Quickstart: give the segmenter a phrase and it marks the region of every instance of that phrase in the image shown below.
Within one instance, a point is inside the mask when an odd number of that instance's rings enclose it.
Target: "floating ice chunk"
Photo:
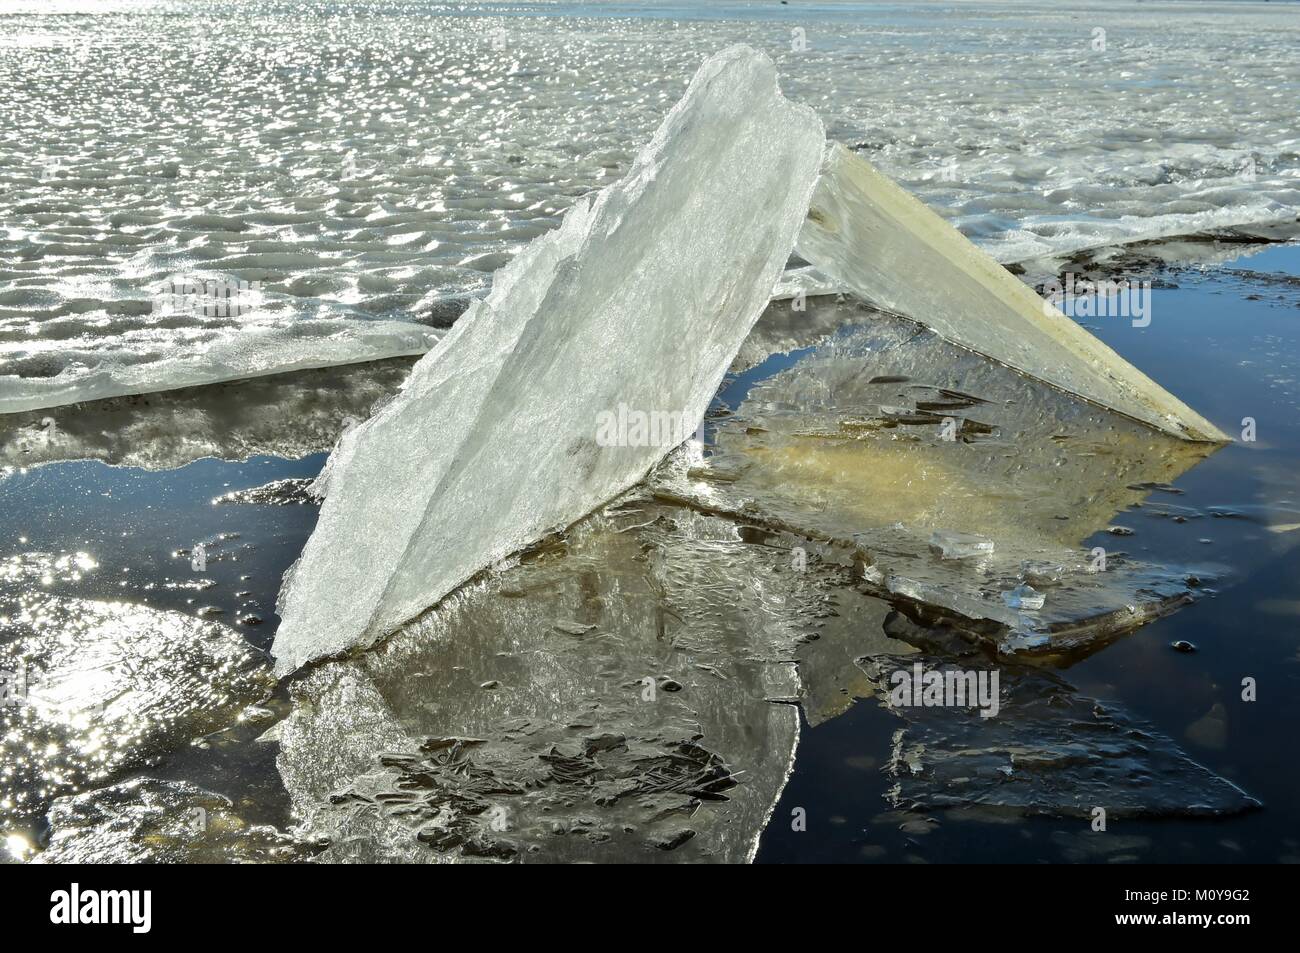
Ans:
[[[397,392],[415,360],[398,359],[261,376],[227,383],[171,389],[143,401],[135,397],[105,398],[61,407],[57,411],[37,410],[7,416],[0,432],[0,465],[29,467],[57,460],[98,459],[110,464],[153,469],[173,469],[203,457],[242,460],[264,453],[293,459],[332,448],[349,421],[359,422],[369,416],[373,407]]]
[[[429,606],[483,567],[574,520],[635,483],[672,447],[672,441],[598,440],[600,418],[625,406],[638,412],[674,414],[686,435],[696,428],[734,355],[766,304],[804,218],[823,152],[824,132],[814,113],[781,97],[772,61],[745,47],[733,47],[707,60],[623,180],[569,210],[559,229],[537,239],[496,275],[491,295],[473,306],[433,351],[417,364],[403,392],[371,420],[346,435],[331,459],[327,497],[316,529],[280,595],[283,620],[273,649],[281,675],[310,660],[370,643]]]
[[[804,572],[790,572],[783,548],[743,541],[734,522],[640,499],[632,508],[607,507],[570,527],[563,555],[534,559],[465,587],[392,635],[383,649],[315,666],[291,684],[294,710],[282,724],[278,767],[306,839],[331,843],[321,861],[416,862],[515,858],[548,863],[646,860],[666,850],[679,862],[749,861],[790,769],[800,728],[796,709],[771,699],[797,699],[808,668],[787,664],[801,644],[816,636],[825,705],[843,702],[841,675],[861,677],[851,660],[868,647],[907,652],[907,645],[870,634],[890,608],[846,586],[839,571],[813,560]],[[557,630],[557,622],[579,619],[596,626],[585,638]],[[486,679],[499,683],[486,705],[480,686]],[[697,836],[678,840],[685,827]],[[653,705],[642,696],[653,686]]]
[[[0,821],[39,815],[54,796],[110,777],[229,723],[246,706],[263,698],[272,686],[262,653],[250,648],[233,628],[178,613],[121,602],[62,597],[33,585],[47,560],[31,554],[6,561],[0,590],[0,672],[16,674],[21,704],[0,706]]]
[[[1002,592],[1002,599],[1009,608],[1022,610],[1041,610],[1045,604],[1045,595],[1027,585],[1022,584],[1011,590]]]
[[[1229,440],[1217,427],[1173,396],[1076,323],[1046,304],[1030,289],[933,211],[843,146],[831,145],[798,246],[798,253],[832,281],[839,281],[874,304],[919,321],[946,338],[1064,390],[1182,438],[1222,442]]]
[[[1083,542],[1150,491],[1132,488],[1146,482],[1168,483],[1205,458],[1208,447],[1151,430],[1150,426],[1089,404],[902,319],[850,300],[812,299],[804,312],[794,312],[789,302],[772,303],[743,350],[754,369],[727,390],[727,415],[710,420],[712,448],[705,467],[662,465],[649,478],[655,494],[745,521],[846,544],[869,568],[859,574],[878,594],[890,593],[969,619],[1023,627],[1026,613],[1006,606],[999,594],[1023,582],[1051,596],[1033,619],[1049,631],[1052,650],[1087,651],[1196,597],[1186,580],[1194,567],[1140,561],[1113,554],[1104,573]],[[975,559],[946,559],[930,545],[934,532],[967,534],[992,540],[994,551]],[[784,349],[793,313],[803,314],[816,335],[799,341],[800,353],[766,362],[750,343]],[[945,417],[959,423],[960,440],[946,438]],[[726,475],[705,485],[700,472]]]
[[[930,547],[945,559],[966,559],[989,555],[993,553],[995,545],[993,540],[977,534],[955,532],[944,530],[937,530],[929,538]]]

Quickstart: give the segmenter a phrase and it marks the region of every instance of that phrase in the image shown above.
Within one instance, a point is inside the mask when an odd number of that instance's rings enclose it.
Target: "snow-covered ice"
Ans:
[[[403,392],[372,419],[344,436],[330,463],[327,495],[317,528],[281,590],[281,625],[273,649],[278,673],[288,673],[307,661],[372,642],[432,604],[471,575],[550,531],[561,529],[640,479],[678,440],[598,439],[602,417],[625,406],[641,413],[675,415],[680,433],[694,431],[731,361],[768,300],[803,220],[822,156],[825,132],[815,114],[782,98],[770,58],[736,46],[708,59],[622,181],[570,209],[559,229],[537,240],[496,275],[490,296],[473,306],[435,350],[417,364]]]

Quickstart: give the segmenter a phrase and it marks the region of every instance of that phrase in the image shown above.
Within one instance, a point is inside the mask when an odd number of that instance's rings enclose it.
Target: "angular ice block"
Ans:
[[[931,534],[929,542],[931,550],[937,552],[945,559],[967,559],[990,555],[994,552],[995,544],[993,540],[978,534],[962,533],[945,530],[937,530]]]
[[[375,416],[343,438],[329,465],[327,497],[316,529],[280,593],[283,620],[273,647],[278,674],[288,673],[309,660],[372,643],[486,566],[577,519],[640,480],[672,444],[602,431],[602,421],[626,408],[645,415],[670,415],[688,436],[698,425],[729,364],[769,299],[805,215],[823,153],[824,131],[814,112],[782,98],[770,59],[745,47],[732,47],[707,60],[623,180],[571,208],[558,230],[537,239],[495,276],[492,294],[474,305],[430,354],[418,362],[403,392]]]
[[[925,324],[941,336],[1056,387],[1183,439],[1226,443],[1230,439],[1212,423],[1173,396],[1076,323],[1049,305],[932,210],[842,145],[832,144],[797,246],[798,253],[823,273],[873,304]]]

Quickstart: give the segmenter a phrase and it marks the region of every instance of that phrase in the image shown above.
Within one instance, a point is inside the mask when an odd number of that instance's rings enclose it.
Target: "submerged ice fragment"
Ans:
[[[995,545],[993,540],[977,534],[955,532],[944,530],[937,530],[930,536],[930,548],[946,559],[965,559],[989,555],[993,553]]]
[[[1002,599],[1009,608],[1024,610],[1037,610],[1042,609],[1045,603],[1045,595],[1026,585],[1022,584],[1011,590],[1002,592]]]

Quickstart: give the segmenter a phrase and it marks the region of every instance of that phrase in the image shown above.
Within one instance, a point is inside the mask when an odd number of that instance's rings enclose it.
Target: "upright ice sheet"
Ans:
[[[1072,320],[1045,305],[1034,292],[927,207],[844,146],[831,145],[798,246],[799,254],[824,273],[874,304],[922,322],[946,338],[1050,384],[1185,439],[1227,442],[1227,438],[1218,428],[1154,382]]]
[[[559,229],[538,239],[497,274],[491,295],[471,309],[416,367],[402,395],[342,440],[331,462],[328,494],[317,528],[281,592],[282,623],[274,647],[278,672],[287,673],[309,660],[372,642],[442,597],[472,574],[552,530],[563,527],[641,479],[672,444],[623,431],[597,439],[602,415],[621,412],[673,415],[687,435],[696,427],[732,358],[767,302],[804,217],[823,151],[824,131],[811,110],[788,103],[777,90],[775,67],[763,54],[735,46],[707,60],[623,180],[570,210]]]

